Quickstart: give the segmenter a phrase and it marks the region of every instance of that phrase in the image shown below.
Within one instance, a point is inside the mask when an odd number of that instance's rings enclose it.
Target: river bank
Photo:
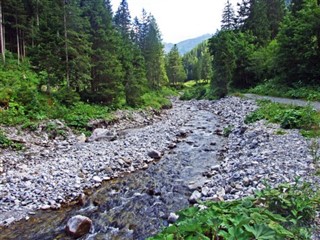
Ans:
[[[68,141],[58,141],[53,148],[39,150],[28,157],[28,152],[4,152],[1,156],[2,161],[16,159],[13,165],[7,164],[0,178],[1,187],[0,192],[0,220],[2,225],[9,225],[18,219],[26,219],[38,209],[55,209],[68,202],[77,199],[87,189],[98,187],[105,181],[141,169],[147,169],[149,164],[150,178],[155,174],[152,169],[156,159],[162,157],[159,163],[170,167],[174,163],[175,159],[182,158],[182,164],[178,166],[178,170],[174,170],[169,180],[164,175],[156,179],[159,183],[154,184],[170,186],[172,182],[177,182],[174,186],[166,187],[162,190],[151,188],[139,190],[135,190],[134,196],[153,196],[159,202],[165,193],[169,193],[170,198],[174,198],[175,189],[181,189],[183,198],[175,199],[180,207],[186,206],[188,201],[195,202],[200,199],[205,200],[228,200],[250,195],[254,190],[263,188],[264,179],[273,186],[283,182],[293,182],[297,176],[304,180],[318,183],[319,179],[313,176],[316,167],[310,153],[309,142],[305,139],[295,130],[286,130],[284,134],[278,135],[279,126],[261,121],[254,124],[246,125],[243,121],[246,115],[257,108],[254,101],[231,97],[214,102],[206,101],[173,101],[173,109],[166,110],[153,122],[148,126],[124,130],[125,126],[110,138],[101,139],[97,141],[84,142],[74,136]],[[178,175],[185,171],[189,174],[190,167],[194,169],[202,169],[193,173],[197,176],[193,181],[183,182]],[[168,212],[148,210],[145,214],[152,212],[157,217],[166,219]],[[112,133],[116,132],[116,126],[108,126]],[[125,187],[121,191],[124,197],[129,190]],[[169,212],[179,210],[175,205]],[[159,205],[164,209],[166,200]],[[205,155],[200,156],[192,154],[197,152]],[[222,137],[228,132],[228,138]],[[183,162],[186,157],[189,162]],[[149,208],[154,208],[154,202]],[[98,229],[103,232],[101,225]],[[107,193],[114,191],[109,189]],[[145,225],[151,224],[146,221]],[[175,156],[176,152],[180,154]]]

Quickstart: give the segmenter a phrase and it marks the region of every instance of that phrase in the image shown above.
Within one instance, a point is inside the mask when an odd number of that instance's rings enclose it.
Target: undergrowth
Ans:
[[[227,202],[206,202],[202,203],[198,206],[194,206],[178,212],[179,218],[176,223],[166,228],[156,236],[149,238],[149,240],[176,240],[184,239],[219,240],[225,239],[232,240],[239,240],[256,239],[260,240],[283,239],[311,239],[312,228],[312,224],[319,206],[320,197],[318,191],[313,191],[311,187],[307,183],[302,184],[297,181],[294,185],[288,184],[283,184],[275,188],[267,187],[253,196],[238,200]]]
[[[201,82],[190,81],[188,83],[187,81],[184,85],[183,93],[180,98],[181,100],[185,100],[198,99],[196,100],[205,99],[214,99],[212,92],[210,88],[210,84],[206,82],[200,81]]]
[[[291,98],[302,99],[310,101],[320,101],[320,89],[317,85],[317,87],[313,86],[303,86],[301,82],[299,85],[299,83],[294,86],[290,87],[278,83],[277,81],[273,80],[269,80],[260,84],[255,87],[248,90],[248,92],[260,95],[265,95],[279,97],[284,97]]]
[[[74,91],[62,86],[50,87],[42,83],[48,83],[48,74],[45,72],[35,73],[32,68],[27,59],[23,61],[19,66],[13,56],[8,56],[6,65],[0,64],[0,124],[12,126],[21,125],[23,129],[36,130],[38,123],[44,120],[55,119],[63,120],[70,127],[78,131],[87,133],[87,123],[93,119],[112,119],[112,112],[118,108],[115,106],[110,106],[94,104],[90,104],[80,100],[80,95]],[[157,91],[149,91],[142,96],[143,100],[138,108],[154,108],[158,109],[171,107],[171,103],[167,97],[177,93],[169,88],[164,88]],[[124,104],[120,107],[125,109],[130,108]]]
[[[276,103],[264,100],[260,100],[262,101],[258,101],[259,109],[258,109],[247,116],[244,123],[251,123],[263,119],[267,120],[274,123],[279,123],[282,128],[287,129],[300,129],[302,134],[307,137],[315,137],[320,136],[320,116],[319,112],[315,111],[311,106],[303,107],[298,107]]]
[[[23,145],[19,143],[16,143],[9,139],[7,137],[1,130],[0,132],[0,148],[11,148],[17,150],[19,150],[23,149]]]

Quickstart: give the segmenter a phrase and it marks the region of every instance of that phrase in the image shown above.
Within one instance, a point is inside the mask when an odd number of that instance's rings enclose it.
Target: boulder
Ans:
[[[88,139],[89,143],[90,142],[101,140],[103,139],[104,140],[113,141],[117,139],[117,133],[115,131],[111,131],[107,129],[99,128],[98,128],[94,130],[92,134]]]
[[[80,215],[76,215],[68,220],[65,230],[67,234],[71,236],[71,237],[78,238],[88,233],[92,227],[92,220],[87,217]]]

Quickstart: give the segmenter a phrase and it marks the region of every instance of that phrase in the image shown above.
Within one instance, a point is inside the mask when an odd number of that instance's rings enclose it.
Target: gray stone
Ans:
[[[100,128],[98,128],[94,130],[92,134],[88,139],[89,142],[101,140],[104,139],[102,140],[112,141],[117,139],[117,133],[114,131],[113,131],[106,129]]]
[[[175,223],[178,219],[179,217],[180,216],[174,213],[170,213],[168,218],[168,222],[171,223]]]
[[[153,149],[149,151],[148,154],[149,157],[155,159],[160,159],[162,156],[161,152],[158,151]]]
[[[197,203],[198,199],[199,201],[201,197],[201,193],[200,192],[196,190],[196,191],[193,192],[189,199],[189,202],[192,204]]]
[[[87,217],[79,215],[78,215],[69,219],[68,221],[65,229],[66,233],[72,237],[77,238],[79,238],[90,232],[90,230],[92,227],[92,220]]]

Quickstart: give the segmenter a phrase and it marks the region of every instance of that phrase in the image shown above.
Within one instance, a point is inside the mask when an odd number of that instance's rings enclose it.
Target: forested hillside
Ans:
[[[183,55],[188,52],[189,52],[193,49],[199,44],[205,41],[211,37],[213,35],[211,34],[207,34],[194,38],[185,40],[178,43],[177,44],[178,49],[180,54]],[[165,53],[169,53],[169,52],[172,48],[175,45],[171,43],[165,43],[164,45],[165,49]]]
[[[295,0],[291,1],[279,0],[243,0],[234,8],[228,0],[222,15],[221,29],[209,40],[208,47],[213,60],[213,72],[211,84],[211,96],[222,97],[235,90],[248,89],[254,93],[303,98],[311,100],[319,100],[320,72],[320,0]],[[184,57],[188,79],[199,79],[198,69],[200,52],[205,52],[200,46]]]
[[[9,0],[0,2],[0,46],[1,54],[0,75],[0,105],[2,112],[12,109],[28,114],[32,111],[38,112],[40,108],[47,107],[48,109],[55,105],[60,104],[70,106],[81,100],[86,102],[103,104],[113,108],[124,106],[142,106],[148,99],[147,92],[159,90],[168,83],[168,79],[166,75],[163,48],[159,29],[155,17],[143,10],[141,19],[136,18],[132,21],[126,0],[122,1],[117,11],[113,13],[109,0],[71,0],[67,1]]]

